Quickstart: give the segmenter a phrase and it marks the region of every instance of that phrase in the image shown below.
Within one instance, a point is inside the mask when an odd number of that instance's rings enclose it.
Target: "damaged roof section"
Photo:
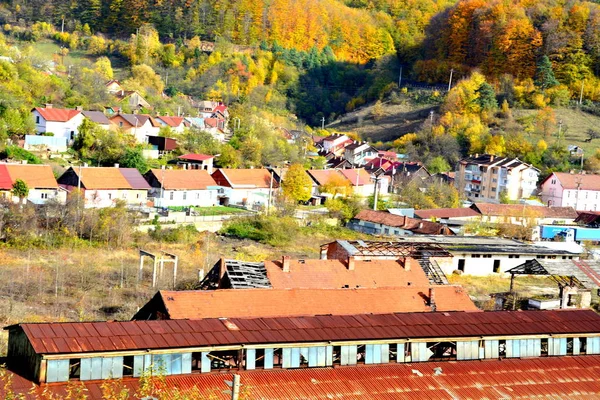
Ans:
[[[203,290],[213,290],[222,288],[233,289],[263,289],[272,287],[267,275],[264,262],[254,262],[226,259],[222,258],[214,266],[200,283],[198,289]]]

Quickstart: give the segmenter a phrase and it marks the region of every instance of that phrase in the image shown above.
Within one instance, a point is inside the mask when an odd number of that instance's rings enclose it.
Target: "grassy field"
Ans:
[[[593,155],[600,146],[600,139],[596,139],[591,142],[584,141],[588,138],[587,131],[590,129],[598,130],[600,126],[600,118],[591,114],[574,109],[566,108],[554,108],[556,118],[557,126],[555,133],[552,137],[545,138],[540,135],[532,135],[532,142],[536,142],[540,139],[546,140],[548,144],[559,142],[566,146],[571,145],[576,145],[584,149],[584,158]],[[513,113],[515,119],[520,120],[532,118],[537,114],[537,110],[515,110]],[[558,138],[558,125],[562,123],[561,133],[561,138]]]
[[[48,41],[40,41],[33,43],[33,49],[36,54],[41,55],[45,59],[49,60],[53,60],[54,56],[55,55],[60,53],[60,46],[54,42]],[[64,65],[75,65],[80,63],[84,59],[89,59],[90,61],[94,61],[94,59],[88,57],[84,51],[80,50],[76,50],[74,51],[69,51],[68,55],[64,56]]]

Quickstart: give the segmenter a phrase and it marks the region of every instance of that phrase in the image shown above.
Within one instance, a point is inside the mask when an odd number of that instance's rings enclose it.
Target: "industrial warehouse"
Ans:
[[[178,391],[184,399],[309,399],[380,399],[384,398],[499,399],[544,396],[555,398],[589,398],[600,397],[600,315],[590,309],[590,292],[600,284],[600,275],[585,262],[565,257],[546,260],[541,247],[514,244],[504,250],[534,255],[506,273],[516,280],[518,275],[546,275],[555,280],[561,296],[555,309],[539,311],[481,311],[463,287],[451,284],[441,264],[451,265],[458,243],[453,240],[410,240],[400,241],[334,241],[320,246],[320,259],[292,259],[287,255],[276,261],[250,262],[222,259],[189,291],[160,290],[128,321],[44,323],[22,323],[6,327],[9,337],[6,363],[12,377],[4,389],[35,400],[48,393],[61,399],[78,387],[89,399],[103,399],[107,383],[133,394],[148,386]],[[501,247],[492,240],[474,239],[469,246]]]

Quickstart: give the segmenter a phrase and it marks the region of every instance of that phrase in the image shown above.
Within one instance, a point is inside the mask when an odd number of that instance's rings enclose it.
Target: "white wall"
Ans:
[[[577,210],[584,211],[600,211],[600,191],[582,190],[571,189],[567,189],[562,192],[562,206],[571,206]]]
[[[214,206],[218,204],[217,194],[218,190],[216,188],[212,189],[198,190],[166,190],[162,193],[160,188],[153,188],[151,191],[151,196],[155,198],[155,207],[185,207],[192,206],[207,207]],[[161,199],[161,193],[164,197]]]
[[[529,260],[537,258],[535,254],[516,254],[511,257],[507,254],[488,254],[482,253],[477,257],[473,257],[474,253],[453,253],[454,257],[445,257],[435,258],[441,269],[446,275],[450,275],[455,271],[459,269],[460,260],[464,260],[464,270],[462,274],[480,276],[494,275],[494,260],[500,260],[500,273],[503,273],[510,269],[518,266]],[[578,255],[574,254],[572,259],[579,259]],[[562,259],[563,256],[556,256],[556,260]]]
[[[264,188],[234,189],[227,187],[221,187],[223,190],[223,195],[229,197],[229,204],[239,205],[243,204],[245,199],[245,204],[250,207],[256,204],[267,207],[269,199],[269,188]],[[277,189],[274,189],[272,195],[272,202],[273,200]]]
[[[148,195],[148,191],[146,190],[120,189],[122,190],[85,190],[85,206],[88,208],[102,208],[114,206],[116,200],[124,200],[128,205],[135,206],[145,205]]]
[[[35,109],[32,113],[36,128],[36,132],[41,133],[53,133],[55,137],[64,137],[71,141],[77,134],[79,126],[80,126],[84,118],[82,114],[80,113],[67,122],[46,121]],[[35,123],[37,121],[37,117],[39,117],[39,123]]]

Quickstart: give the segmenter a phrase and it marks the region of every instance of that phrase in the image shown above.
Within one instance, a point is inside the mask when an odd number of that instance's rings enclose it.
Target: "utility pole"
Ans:
[[[270,174],[270,178],[269,193],[268,200],[267,215],[269,215],[272,201],[272,197],[273,181],[273,169]]]
[[[450,77],[448,87],[448,93],[451,90],[453,74],[453,69],[451,69],[450,73]]]
[[[558,125],[559,125],[558,134],[558,138],[560,141],[560,139],[562,135],[562,126],[563,122],[562,119],[560,119]]]
[[[167,70],[166,74],[165,83],[165,87],[168,87],[168,83],[169,71]]]
[[[61,32],[62,33],[64,33],[64,19],[65,19],[63,15],[62,17]]]
[[[378,199],[378,190],[379,182],[381,178],[378,176],[377,175],[374,179],[375,183],[374,188],[374,199],[373,210],[377,211]]]
[[[581,155],[580,168],[580,172],[582,175],[583,171],[584,156],[584,152],[583,149],[580,150],[582,150]]]
[[[398,87],[399,89],[401,88],[402,78],[403,67],[401,64],[400,66],[399,79],[398,83]]]
[[[580,93],[579,105],[581,106],[582,104],[584,88],[585,79],[584,81],[583,79]]]
[[[325,119],[325,117],[322,117],[321,121],[322,123],[322,129],[324,129]]]

